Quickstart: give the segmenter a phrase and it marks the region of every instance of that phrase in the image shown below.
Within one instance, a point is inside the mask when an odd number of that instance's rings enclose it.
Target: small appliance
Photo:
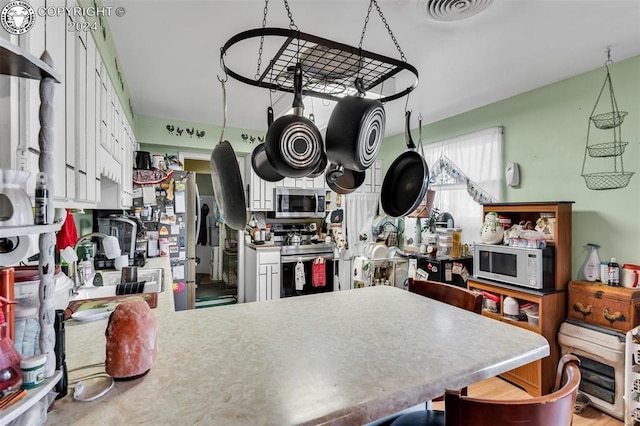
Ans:
[[[275,218],[323,218],[325,215],[325,190],[321,189],[282,188],[279,187],[275,189]]]
[[[475,243],[474,249],[473,276],[514,285],[536,289],[551,289],[555,287],[555,250],[552,245],[542,249]]]
[[[132,264],[136,251],[136,240],[138,229],[138,225],[135,221],[123,216],[113,215],[109,215],[111,216],[98,218],[98,231],[107,235],[117,237],[122,254],[128,254],[130,264]]]

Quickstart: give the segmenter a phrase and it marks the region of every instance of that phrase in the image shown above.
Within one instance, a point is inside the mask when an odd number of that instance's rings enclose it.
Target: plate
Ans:
[[[91,309],[74,313],[72,316],[73,319],[83,322],[89,322],[99,320],[108,317],[113,311],[114,309],[102,308],[100,309]]]

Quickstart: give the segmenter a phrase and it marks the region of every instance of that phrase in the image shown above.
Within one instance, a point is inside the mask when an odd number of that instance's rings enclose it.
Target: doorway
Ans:
[[[230,235],[240,241],[240,232],[229,229],[220,222],[214,195],[210,167],[210,153],[194,152],[178,152],[179,159],[182,163],[185,170],[195,172],[200,199],[201,226],[197,233],[196,256],[199,260],[196,269],[196,309],[242,302],[244,297],[243,286],[238,284],[242,282],[243,270],[243,248],[238,245],[237,252],[230,256],[225,248],[225,244]]]

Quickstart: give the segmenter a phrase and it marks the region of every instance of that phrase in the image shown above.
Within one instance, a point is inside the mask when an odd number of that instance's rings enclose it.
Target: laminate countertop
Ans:
[[[407,408],[441,395],[445,388],[460,388],[547,356],[549,352],[548,342],[538,334],[475,314],[394,287],[380,286],[267,301],[174,312],[170,278],[166,273],[164,292],[159,295],[157,308],[152,310],[158,319],[158,358],[148,374],[140,379],[116,383],[110,392],[93,402],[74,402],[71,387],[67,396],[55,402],[46,423],[51,425],[136,424],[173,425],[229,425],[362,424]],[[95,322],[67,325],[66,340],[68,370],[104,361],[106,318]],[[86,374],[87,369],[69,373],[70,379]],[[147,267],[170,266],[161,259]]]

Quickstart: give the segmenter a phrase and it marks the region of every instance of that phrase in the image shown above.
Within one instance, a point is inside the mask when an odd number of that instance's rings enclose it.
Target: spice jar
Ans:
[[[428,235],[427,236],[427,242],[426,253],[428,257],[432,258],[436,258],[436,255],[438,251],[438,236],[435,234],[430,234]]]

